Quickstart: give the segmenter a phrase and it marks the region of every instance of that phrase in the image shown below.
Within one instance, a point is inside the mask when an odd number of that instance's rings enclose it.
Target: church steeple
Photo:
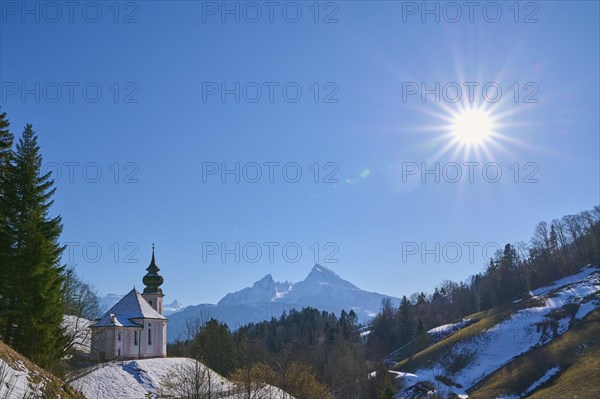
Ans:
[[[157,265],[155,259],[154,248],[154,242],[152,248],[152,258],[150,264],[147,269],[146,269],[148,273],[143,277],[143,282],[145,286],[143,293],[148,294],[163,294],[160,287],[163,283],[163,277],[159,274],[160,270]]]

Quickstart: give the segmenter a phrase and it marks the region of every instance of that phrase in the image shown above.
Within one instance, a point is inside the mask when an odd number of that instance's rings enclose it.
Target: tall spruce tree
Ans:
[[[5,165],[8,164],[12,157],[12,149],[14,137],[10,132],[9,128],[10,124],[5,111],[4,113],[0,113],[0,167],[2,172],[5,168]]]
[[[11,246],[8,232],[7,221],[8,216],[7,209],[5,202],[7,187],[7,182],[6,178],[13,156],[12,146],[14,138],[9,129],[10,124],[5,113],[1,113],[0,116],[0,337],[6,326],[6,311],[8,303],[9,277],[10,268],[8,259]]]
[[[42,175],[42,159],[36,136],[30,124],[27,124],[17,144],[13,163],[8,168],[4,204],[7,215],[7,226],[11,248],[7,261],[9,273],[7,298],[6,321],[4,332],[4,340],[10,344],[18,351],[42,365],[48,365],[58,358],[65,339],[61,325],[63,314],[62,294],[64,268],[60,266],[60,257],[64,248],[57,243],[62,230],[61,216],[49,217],[49,210],[53,202],[52,197],[55,191],[50,173]]]

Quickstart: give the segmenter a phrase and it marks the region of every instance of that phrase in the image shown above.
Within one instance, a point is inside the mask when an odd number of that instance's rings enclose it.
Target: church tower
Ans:
[[[160,270],[156,264],[154,252],[154,243],[152,246],[152,258],[149,267],[146,269],[148,273],[143,278],[143,282],[145,287],[141,295],[150,305],[155,310],[162,315],[163,311],[163,293],[160,287],[163,283],[163,277],[159,274]]]

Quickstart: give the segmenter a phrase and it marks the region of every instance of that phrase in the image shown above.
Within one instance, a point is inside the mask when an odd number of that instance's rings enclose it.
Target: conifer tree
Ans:
[[[5,112],[0,114],[0,171],[4,171],[6,166],[12,158],[12,150],[13,142],[14,138],[9,129],[10,123],[7,118],[7,114]]]
[[[6,190],[3,207],[6,205],[8,233],[12,248],[7,261],[9,270],[8,281],[6,325],[4,331],[4,340],[10,344],[18,351],[44,367],[60,356],[60,351],[63,346],[64,337],[61,325],[63,314],[62,294],[63,270],[59,263],[63,248],[57,243],[62,230],[61,216],[49,217],[49,210],[55,190],[49,173],[41,175],[42,159],[36,136],[30,124],[27,124],[17,144],[13,163],[8,169]]]
[[[405,294],[401,300],[401,302],[398,310],[399,326],[401,333],[401,341],[397,344],[401,345],[405,344],[413,338],[414,330],[412,305]]]
[[[8,168],[13,157],[12,147],[13,145],[13,136],[9,130],[9,122],[5,113],[1,113],[0,116],[0,338],[6,326],[7,293],[10,287],[9,282],[10,270],[8,260],[11,245],[8,232],[7,219],[7,208],[5,200],[7,188],[7,184],[6,177]]]
[[[224,375],[228,373],[233,369],[234,343],[229,329],[227,325],[211,318],[201,329],[200,332],[196,338],[197,346],[200,350],[199,359],[206,365],[217,372]]]
[[[425,328],[425,326],[421,317],[419,317],[418,320],[417,326],[415,331],[415,335],[417,339],[417,343],[421,345],[426,343],[427,339],[427,332]]]

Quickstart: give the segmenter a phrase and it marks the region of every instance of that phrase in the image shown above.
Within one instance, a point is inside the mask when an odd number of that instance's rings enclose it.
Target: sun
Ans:
[[[461,143],[471,145],[482,144],[485,140],[491,136],[494,128],[492,120],[489,114],[482,110],[472,109],[470,110],[465,110],[455,115],[452,124],[452,133],[455,139]]]

